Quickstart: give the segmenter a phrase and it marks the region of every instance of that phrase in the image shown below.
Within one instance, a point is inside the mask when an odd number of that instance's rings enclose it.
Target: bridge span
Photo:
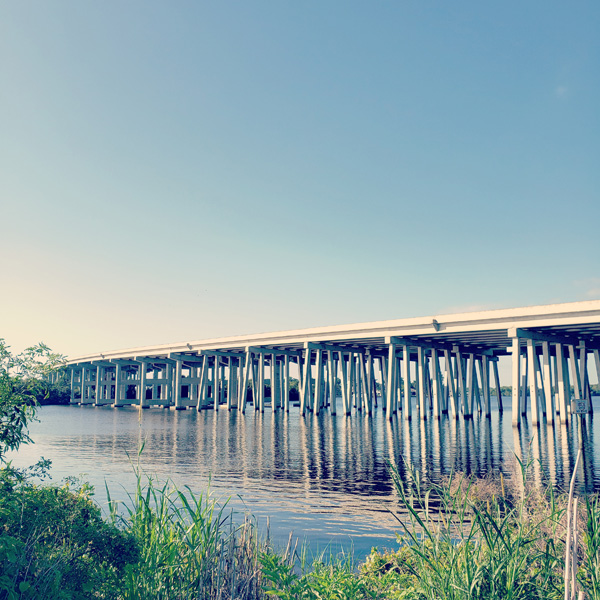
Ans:
[[[591,413],[590,369],[594,367],[600,380],[600,300],[453,314],[219,338],[99,353],[76,358],[67,363],[71,373],[71,404],[98,405],[205,409],[252,410],[289,410],[291,400],[298,401],[301,414],[323,412],[349,414],[357,410],[369,415],[379,400],[390,419],[397,411],[406,418],[439,418],[444,415],[469,419],[475,415],[490,416],[492,395],[497,395],[499,409],[503,411],[498,361],[501,356],[511,356],[512,379],[503,383],[512,387],[512,417],[515,427],[526,417],[533,424],[561,422],[567,424],[574,413]]]

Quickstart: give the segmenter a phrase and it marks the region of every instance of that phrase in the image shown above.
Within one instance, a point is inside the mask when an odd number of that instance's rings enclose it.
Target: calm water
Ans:
[[[264,527],[268,516],[273,540],[283,545],[291,531],[315,551],[351,546],[359,557],[369,552],[371,546],[394,547],[398,524],[389,511],[397,508],[397,500],[388,471],[388,462],[398,465],[402,473],[409,462],[425,476],[436,481],[453,470],[483,475],[513,472],[514,452],[533,457],[532,475],[538,482],[545,478],[562,488],[569,479],[579,441],[575,432],[544,425],[532,441],[528,426],[513,430],[510,409],[501,416],[495,409],[491,419],[479,418],[466,422],[450,419],[406,422],[396,419],[390,423],[380,409],[370,418],[360,414],[349,417],[324,414],[301,418],[296,407],[288,413],[256,413],[250,408],[245,416],[236,412],[145,410],[104,407],[41,407],[38,421],[29,430],[36,444],[25,446],[12,460],[17,465],[29,465],[42,456],[53,461],[53,481],[79,474],[95,486],[98,503],[106,505],[105,481],[116,499],[125,500],[134,483],[132,463],[137,461],[138,448],[145,445],[140,461],[146,472],[201,492],[210,485],[213,495],[228,502],[237,513],[252,512]],[[580,474],[580,490],[600,490],[600,474],[597,467],[600,416],[590,419],[585,440],[585,467]],[[597,416],[600,409],[599,398],[594,399]]]

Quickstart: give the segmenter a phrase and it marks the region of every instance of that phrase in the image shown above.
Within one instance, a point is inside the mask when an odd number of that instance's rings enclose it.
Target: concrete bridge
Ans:
[[[512,376],[504,385],[512,385],[512,420],[517,427],[525,417],[533,424],[561,422],[568,423],[574,413],[592,412],[589,372],[592,362],[600,379],[600,301],[590,301],[404,319],[239,336],[129,349],[84,356],[71,360],[71,404],[98,405],[207,409],[248,410],[250,389],[253,410],[289,410],[292,387],[296,390],[301,414],[325,412],[349,414],[357,410],[370,415],[378,399],[390,418],[399,411],[408,420],[414,415],[422,419],[446,416],[469,419],[475,414],[490,416],[491,397],[495,394],[503,411],[498,363],[501,356],[511,356]],[[417,381],[414,390],[403,382]],[[271,395],[264,394],[267,380]]]

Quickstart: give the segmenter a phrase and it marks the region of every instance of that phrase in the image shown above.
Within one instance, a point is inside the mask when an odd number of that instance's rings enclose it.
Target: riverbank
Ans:
[[[103,519],[87,485],[43,486],[24,481],[7,485],[6,476],[0,498],[0,598],[90,598],[183,600],[190,598],[254,600],[276,597],[292,599],[425,599],[518,598],[555,599],[563,596],[566,523],[566,497],[556,495],[550,487],[541,489],[522,479],[509,485],[503,480],[478,480],[456,475],[441,486],[424,484],[415,470],[407,481],[394,471],[393,478],[405,510],[399,524],[404,533],[396,550],[380,553],[375,550],[359,565],[349,555],[311,557],[291,536],[286,546],[275,546],[268,536],[260,537],[252,517],[236,523],[226,505],[220,505],[207,494],[196,494],[150,478],[137,471],[137,486],[127,502],[120,504],[110,499],[110,513]],[[600,598],[600,502],[592,495],[578,502],[577,583],[587,599]]]

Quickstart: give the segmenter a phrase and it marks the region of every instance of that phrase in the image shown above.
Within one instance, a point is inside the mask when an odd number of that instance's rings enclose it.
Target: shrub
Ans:
[[[69,600],[93,598],[116,598],[120,580],[126,565],[137,562],[139,555],[134,537],[102,519],[101,510],[91,498],[91,488],[85,485],[72,488],[70,483],[60,486],[37,486],[30,483],[21,483],[8,492],[6,488],[0,496],[0,596],[1,600],[16,598],[53,598]]]

